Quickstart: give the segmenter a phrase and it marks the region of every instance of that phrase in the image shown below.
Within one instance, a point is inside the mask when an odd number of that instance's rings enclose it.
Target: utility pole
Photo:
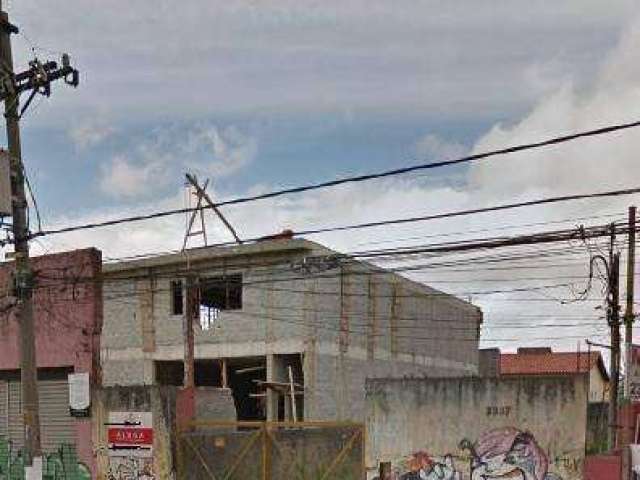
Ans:
[[[628,210],[628,245],[627,268],[626,297],[626,306],[624,318],[625,328],[625,387],[624,389],[626,400],[631,402],[631,376],[633,333],[634,311],[634,288],[635,266],[635,240],[636,218],[636,206],[631,206]],[[632,436],[631,425],[626,425],[624,436],[624,444],[628,445],[631,441]]]
[[[12,202],[12,215],[15,258],[15,267],[13,293],[16,298],[15,317],[19,327],[20,337],[21,399],[24,428],[24,460],[27,467],[33,466],[34,458],[41,457],[41,446],[35,341],[35,334],[32,291],[33,287],[33,273],[30,266],[29,255],[29,244],[30,234],[28,222],[24,167],[22,162],[19,120],[38,93],[48,97],[51,92],[51,82],[60,79],[75,87],[79,82],[79,74],[70,64],[68,55],[63,56],[61,68],[56,62],[41,63],[36,59],[31,62],[29,70],[14,74],[10,35],[19,33],[18,28],[9,22],[8,14],[2,10],[2,1],[0,0],[0,101],[4,100],[7,138],[10,157],[10,167]],[[24,92],[30,92],[29,97],[20,111],[19,106],[20,94]]]
[[[186,299],[183,325],[184,347],[184,378],[183,385],[185,389],[192,389],[195,385],[195,375],[194,371],[195,367],[194,352],[195,347],[194,342],[194,322],[198,309],[197,289],[195,283],[194,276],[188,272],[186,279]]]
[[[611,239],[609,255],[608,293],[607,297],[608,303],[607,314],[607,318],[611,331],[611,352],[610,363],[611,379],[609,397],[609,402],[610,448],[615,448],[617,444],[618,418],[618,398],[620,367],[620,330],[619,307],[619,267],[620,253],[614,252],[615,244],[615,237],[616,233],[615,224],[611,224]]]
[[[10,165],[13,205],[12,215],[15,256],[15,271],[14,288],[17,301],[15,309],[15,317],[18,323],[20,332],[21,401],[24,426],[24,446],[25,464],[30,467],[33,463],[33,457],[41,457],[41,447],[35,343],[35,335],[32,300],[32,274],[29,258],[27,207],[24,173],[22,161],[18,110],[19,94],[15,92],[4,99],[8,148],[10,155]],[[0,2],[0,20],[2,24],[0,43],[0,55],[3,67],[13,73],[13,62],[10,37],[11,33],[17,33],[17,29],[10,24],[7,13],[3,11]]]

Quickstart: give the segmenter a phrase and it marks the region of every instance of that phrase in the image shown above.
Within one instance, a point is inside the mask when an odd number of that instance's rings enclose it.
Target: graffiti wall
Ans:
[[[368,477],[383,480],[577,480],[581,479],[585,448],[588,384],[586,376],[510,379],[485,378],[372,380],[367,382],[367,424],[368,436],[367,457]]]
[[[153,472],[153,458],[125,457],[110,457],[107,476],[107,480],[155,480],[156,478]]]
[[[61,445],[56,451],[43,454],[43,469],[42,471],[44,480],[91,480],[91,474],[88,467],[79,461],[74,445]],[[21,451],[12,448],[10,443],[4,438],[0,438],[0,480],[16,480],[24,478],[24,466],[23,457]]]

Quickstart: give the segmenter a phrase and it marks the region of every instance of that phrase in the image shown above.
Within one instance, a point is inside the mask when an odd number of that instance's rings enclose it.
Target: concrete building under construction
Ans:
[[[282,236],[253,243],[224,247],[208,247],[103,265],[104,321],[101,342],[101,360],[104,385],[183,385],[184,350],[183,321],[188,304],[195,304],[195,387],[219,387],[220,398],[228,398],[227,408],[209,404],[211,415],[235,416],[239,419],[298,420],[362,420],[364,416],[364,384],[367,377],[428,376],[460,376],[477,374],[479,329],[483,318],[480,309],[462,300],[367,263],[339,254],[314,242]],[[187,303],[185,287],[187,275],[196,279],[196,300]]]

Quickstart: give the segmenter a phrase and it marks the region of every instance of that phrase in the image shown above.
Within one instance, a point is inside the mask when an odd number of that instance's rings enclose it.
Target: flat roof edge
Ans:
[[[277,239],[222,247],[216,246],[194,248],[181,252],[167,254],[153,255],[139,259],[129,260],[103,264],[103,274],[109,274],[132,270],[168,266],[187,262],[198,263],[218,258],[225,258],[239,256],[250,256],[283,252],[301,251],[319,248],[326,248],[314,242],[304,239],[295,239],[285,240]]]

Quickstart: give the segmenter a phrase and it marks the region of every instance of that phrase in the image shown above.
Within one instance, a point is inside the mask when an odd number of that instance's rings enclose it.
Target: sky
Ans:
[[[109,0],[69,0],[54,2],[4,0],[3,5],[22,32],[13,38],[16,69],[24,68],[34,55],[44,61],[68,52],[82,76],[78,90],[57,84],[50,99],[38,98],[22,120],[24,159],[45,227],[55,227],[187,206],[183,175],[188,170],[211,180],[211,195],[218,200],[464,155],[640,118],[640,14],[633,0],[497,1],[333,1],[253,0],[214,2],[204,0],[137,2]],[[482,162],[228,208],[224,211],[243,238],[278,232],[435,213],[561,195],[638,186],[640,131],[625,132]],[[478,303],[485,313],[484,345],[511,348],[524,344],[574,349],[582,337],[606,342],[606,329],[595,299],[566,305],[559,301],[584,288],[590,255],[585,245],[571,245],[577,255],[552,263],[533,260],[509,270],[487,270],[470,261],[465,272],[439,268],[412,273],[411,277]],[[385,247],[528,232],[624,219],[626,208],[638,198],[586,201],[405,226],[309,237],[344,252]],[[36,253],[95,246],[108,258],[180,248],[184,231],[184,217],[44,238],[33,245]],[[208,218],[212,241],[230,240],[220,223]],[[517,289],[524,286],[541,287],[534,292],[477,294],[496,289]],[[585,321],[584,326],[564,328],[524,327],[535,324],[555,325]],[[541,288],[571,278],[572,287]],[[518,337],[518,343],[493,340]]]

